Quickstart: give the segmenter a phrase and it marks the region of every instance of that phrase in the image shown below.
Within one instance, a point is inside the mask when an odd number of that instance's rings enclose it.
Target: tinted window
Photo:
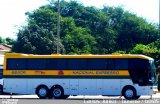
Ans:
[[[47,68],[45,67],[46,65],[45,66],[46,61],[45,63],[46,60],[45,59],[41,59],[37,58],[38,59],[27,59],[27,63],[28,69],[33,70],[34,69],[35,70],[39,70]]]
[[[46,69],[54,69],[65,70],[66,68],[66,59],[46,59]]]
[[[148,71],[149,73],[148,68],[149,63],[148,65],[148,60],[140,59],[129,59],[129,72],[134,83],[138,83],[142,85],[146,84],[149,78],[148,77],[148,73],[149,75]]]
[[[86,59],[67,59],[67,65],[68,63],[67,69],[71,69],[72,71],[72,69],[81,70],[86,70],[87,68],[87,63]]]
[[[12,70],[17,70],[26,69],[26,59],[7,59],[7,69]]]
[[[129,59],[129,68],[132,69],[147,69],[148,65],[148,60],[138,59]]]
[[[115,70],[115,60],[113,59],[107,59],[107,69],[110,70]]]
[[[121,70],[127,70],[128,68],[128,60],[126,59],[115,59],[115,68],[116,70],[121,69],[119,70],[123,69]]]
[[[97,69],[101,70],[105,70],[107,66],[107,60],[105,59],[88,59],[88,69],[91,70],[97,70]]]

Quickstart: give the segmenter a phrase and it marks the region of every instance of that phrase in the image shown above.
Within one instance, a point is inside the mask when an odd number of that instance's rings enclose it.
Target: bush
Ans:
[[[113,53],[111,54],[126,54],[126,52],[121,50],[119,50]]]

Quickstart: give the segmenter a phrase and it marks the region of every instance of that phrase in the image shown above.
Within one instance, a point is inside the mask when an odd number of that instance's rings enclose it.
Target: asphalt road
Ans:
[[[60,99],[62,100],[56,99],[40,99],[35,95],[15,95],[10,98],[10,96],[8,95],[0,95],[0,104],[134,104],[132,103],[141,104],[160,104],[160,93],[157,94],[152,96],[152,99],[150,99],[150,96],[141,96],[139,100],[125,100],[124,97],[119,98],[121,97],[117,96],[118,97],[112,97],[96,96],[71,96],[67,99]]]

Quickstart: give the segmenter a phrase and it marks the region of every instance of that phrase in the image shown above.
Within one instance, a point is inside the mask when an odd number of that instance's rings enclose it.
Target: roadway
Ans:
[[[158,94],[152,96],[152,99],[150,99],[150,96],[141,96],[139,100],[131,100],[129,101],[124,99],[124,97],[119,98],[121,97],[119,96],[115,97],[99,96],[71,96],[67,99],[40,99],[35,95],[11,95],[13,96],[7,95],[0,95],[0,104],[130,104],[134,103],[139,104],[160,104],[160,93],[156,93]]]

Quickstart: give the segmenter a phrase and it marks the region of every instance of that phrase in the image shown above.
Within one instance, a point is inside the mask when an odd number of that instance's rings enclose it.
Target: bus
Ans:
[[[157,93],[156,66],[155,68],[154,59],[147,56],[141,55],[124,54],[114,55],[64,55],[57,54],[45,55],[22,54],[16,53],[9,53],[5,55],[4,61],[3,78],[4,82],[3,87],[4,92],[15,94],[36,94],[38,97],[43,99],[48,98],[63,99],[68,98],[71,94],[72,96],[83,95],[91,95],[114,96],[123,96],[127,99],[131,100],[132,99],[138,99],[142,95],[152,95]]]
[[[4,59],[4,55],[0,55],[0,95],[3,94],[3,65]]]

